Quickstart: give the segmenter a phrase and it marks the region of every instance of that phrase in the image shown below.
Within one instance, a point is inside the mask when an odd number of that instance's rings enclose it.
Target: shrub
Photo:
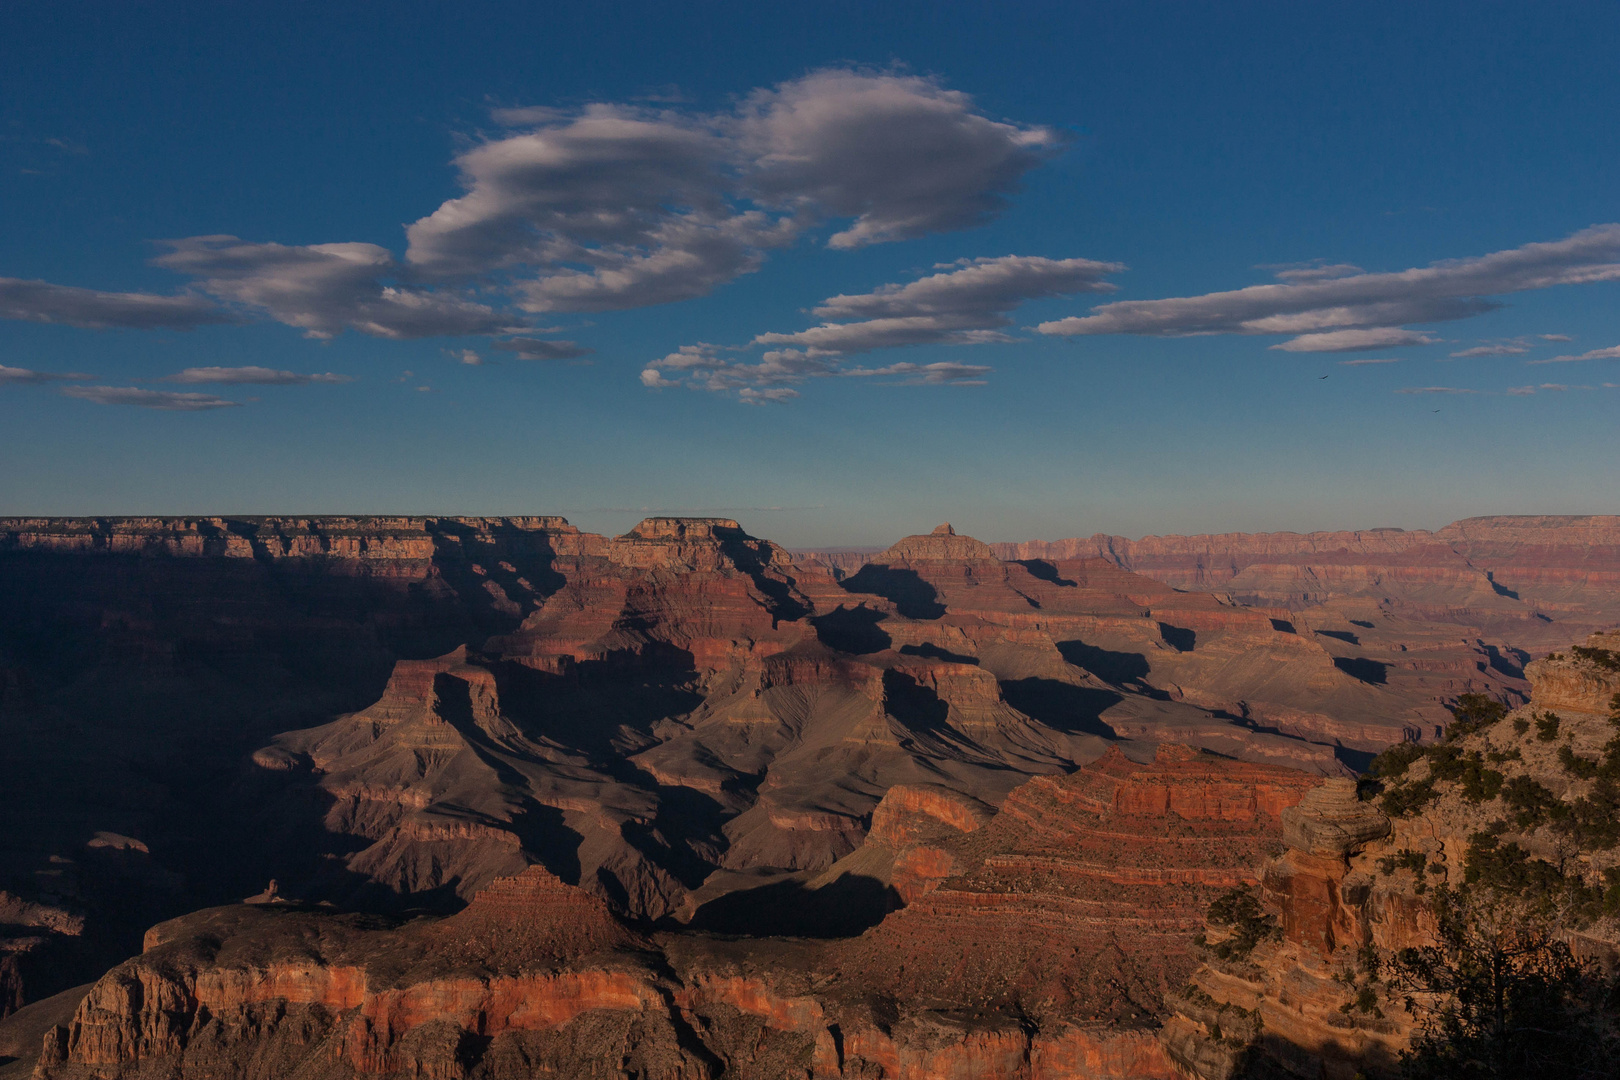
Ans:
[[[1261,941],[1281,936],[1275,918],[1264,912],[1251,888],[1238,886],[1217,897],[1209,906],[1205,916],[1211,925],[1229,928],[1233,932],[1228,939],[1209,947],[1221,959],[1245,959]]]
[[[1620,653],[1602,648],[1579,646],[1573,646],[1570,651],[1578,663],[1607,671],[1620,672]]]

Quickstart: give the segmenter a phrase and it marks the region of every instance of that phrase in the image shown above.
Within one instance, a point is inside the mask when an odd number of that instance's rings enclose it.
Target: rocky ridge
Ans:
[[[882,797],[898,784],[993,806],[1030,776],[1063,774],[1117,747],[1141,757],[1166,740],[1333,775],[1403,736],[1431,737],[1455,694],[1472,689],[1512,700],[1523,684],[1482,646],[1389,673],[1342,638],[1301,630],[1288,612],[1175,589],[1101,559],[1002,561],[990,547],[947,527],[903,539],[844,576],[750,536],[732,519],[649,519],[619,538],[584,534],[558,517],[5,519],[0,525],[0,764],[20,789],[0,810],[0,888],[86,919],[80,953],[59,934],[18,955],[8,1008],[91,978],[136,947],[146,926],[194,905],[256,893],[275,877],[286,895],[372,912],[454,911],[490,882],[536,864],[646,923],[762,911],[860,848]],[[852,898],[845,933],[876,922],[892,902],[880,888]],[[1413,655],[1444,643],[1413,630]],[[802,910],[784,899],[778,930]]]
[[[458,915],[409,921],[340,914],[274,901],[213,909],[154,927],[141,954],[100,979],[70,1020],[46,1035],[37,1078],[414,1076],[499,1078],[543,1073],[587,1077],[999,1077],[1022,1080],[1104,1080],[1177,1075],[1152,1032],[1158,996],[1191,969],[1188,934],[1201,908],[1226,885],[1248,879],[1260,853],[1279,838],[1283,815],[1317,780],[1276,766],[1232,762],[1188,747],[1163,745],[1150,762],[1135,763],[1116,751],[1066,777],[1037,777],[1015,790],[999,814],[946,788],[895,787],[881,803],[866,845],[843,861],[837,876],[883,871],[892,883],[923,862],[936,866],[930,881],[914,877],[910,900],[864,936],[838,941],[721,938],[690,932],[635,933],[615,920],[604,904],[536,867],[486,886]]]
[[[1212,1080],[1277,1071],[1299,1077],[1393,1076],[1416,1028],[1400,994],[1378,975],[1394,952],[1435,943],[1437,928],[1432,902],[1440,887],[1506,890],[1517,904],[1547,905],[1574,951],[1611,968],[1620,960],[1620,791],[1613,784],[1620,767],[1620,632],[1609,632],[1529,665],[1533,699],[1527,707],[1460,718],[1447,739],[1434,747],[1400,746],[1379,758],[1380,782],[1357,796],[1355,783],[1331,778],[1283,816],[1284,853],[1263,866],[1261,900],[1277,918],[1278,932],[1243,950],[1219,950],[1232,928],[1210,925],[1204,964],[1165,1001],[1173,1014],[1159,1034],[1168,1054],[1186,1074]]]

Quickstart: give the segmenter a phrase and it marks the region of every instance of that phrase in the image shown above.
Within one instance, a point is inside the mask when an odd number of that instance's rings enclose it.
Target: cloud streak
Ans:
[[[153,391],[137,388],[103,386],[65,387],[61,392],[63,395],[104,405],[128,405],[164,411],[204,411],[222,408],[239,407],[241,403],[202,393]]]
[[[79,380],[88,379],[93,376],[80,373],[47,373],[23,368],[0,365],[0,386],[9,385],[33,385],[66,380]]]
[[[757,334],[749,347],[770,346],[755,364],[725,359],[714,345],[686,346],[648,365],[640,375],[644,385],[657,390],[679,385],[719,392],[736,392],[741,400],[754,402],[787,400],[798,395],[790,387],[816,377],[895,376],[908,385],[980,385],[990,367],[946,362],[922,365],[903,363],[874,368],[845,367],[844,358],[883,349],[920,345],[974,345],[1012,341],[1010,312],[1026,301],[1115,288],[1103,278],[1125,268],[1119,263],[1011,255],[960,261],[935,267],[938,272],[905,284],[889,284],[865,294],[840,294],[824,301],[812,312],[826,321],[808,330]]]
[[[1379,348],[1433,345],[1442,340],[1425,333],[1397,328],[1375,328],[1332,331],[1302,335],[1269,348],[1292,352],[1345,352]]]
[[[1559,363],[1577,362],[1598,359],[1620,359],[1620,346],[1596,349],[1577,355],[1563,355],[1526,362],[1530,365],[1541,365]]]
[[[306,374],[257,366],[215,367],[193,367],[163,378],[164,382],[191,384],[301,385],[314,383],[321,384],[338,384],[352,382],[352,377],[332,373]]]
[[[549,361],[573,359],[593,354],[594,350],[580,346],[576,342],[565,340],[549,340],[526,337],[516,337],[492,342],[488,346],[494,350],[509,353],[516,359],[530,361]]]
[[[207,324],[241,322],[241,317],[225,310],[205,298],[191,295],[165,296],[153,294],[108,292],[15,278],[0,278],[0,318],[65,325],[90,329],[189,330]]]
[[[1356,273],[1324,280],[1294,280],[1196,296],[1148,300],[1119,301],[1097,307],[1090,314],[1045,322],[1038,328],[1042,333],[1064,336],[1119,334],[1170,336],[1202,334],[1292,334],[1307,345],[1311,336],[1350,330],[1384,329],[1465,318],[1501,308],[1498,295],[1563,285],[1620,280],[1620,224],[1595,225],[1558,241],[1535,243],[1474,258],[1456,259],[1393,273]]]

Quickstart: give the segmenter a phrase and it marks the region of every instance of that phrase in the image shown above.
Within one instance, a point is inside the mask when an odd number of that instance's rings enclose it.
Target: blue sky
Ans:
[[[728,513],[757,534],[800,546],[881,543],[945,519],[982,538],[1437,525],[1475,513],[1620,513],[1620,309],[1620,75],[1612,62],[1620,15],[1614,4],[468,4],[235,5],[20,3],[7,5],[0,27],[0,513],[561,513],[585,528],[618,532],[649,512]]]

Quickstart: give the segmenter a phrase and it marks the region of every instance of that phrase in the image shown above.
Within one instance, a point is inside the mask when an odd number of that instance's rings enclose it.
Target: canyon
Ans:
[[[1322,971],[1372,917],[1339,911],[1340,862],[1361,856],[1370,812],[1351,779],[1389,744],[1435,745],[1460,695],[1584,704],[1600,692],[1543,655],[1620,620],[1620,518],[1483,518],[1427,533],[1264,534],[988,545],[942,526],[872,553],[792,553],[724,519],[650,518],[619,538],[583,533],[559,518],[323,518],[0,519],[0,767],[13,791],[0,810],[0,1017],[0,1077],[38,1061],[39,1076],[387,1075],[772,1076],[1226,1076],[1269,1043],[1220,1011],[1262,1009],[1270,984],[1225,972],[1195,942],[1212,899],[1251,884],[1283,915],[1284,940],[1255,950],[1269,972]],[[1311,1051],[1329,1064],[1400,1044],[1362,1024],[1352,1050]],[[1306,838],[1334,831],[1361,838],[1340,850]]]

